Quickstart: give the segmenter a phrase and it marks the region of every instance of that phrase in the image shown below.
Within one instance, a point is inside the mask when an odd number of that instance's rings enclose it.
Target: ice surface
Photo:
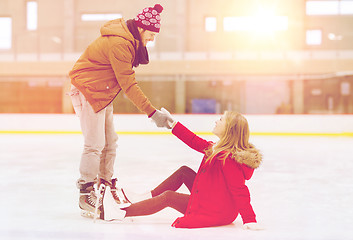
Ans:
[[[247,184],[251,192],[252,202],[259,223],[266,228],[262,231],[246,231],[241,228],[242,222],[239,217],[232,225],[219,227],[199,229],[174,229],[170,225],[180,214],[172,209],[166,209],[154,215],[134,218],[130,221],[118,222],[105,222],[100,220],[95,223],[90,219],[81,217],[78,205],[78,191],[75,185],[83,140],[81,134],[0,134],[0,203],[2,208],[0,230],[0,239],[145,239],[194,239],[244,239],[248,240],[257,239],[353,239],[353,149],[353,138],[325,137],[287,137],[253,136],[251,141],[263,152],[264,162]],[[162,135],[119,135],[118,154],[115,169],[120,184],[136,192],[143,192],[154,187],[182,165],[188,165],[197,171],[202,155],[190,149],[173,136]],[[209,135],[203,135],[206,139],[217,140]],[[187,191],[185,187],[180,191]]]

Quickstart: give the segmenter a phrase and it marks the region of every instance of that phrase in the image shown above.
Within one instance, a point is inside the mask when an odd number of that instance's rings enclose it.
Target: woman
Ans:
[[[197,228],[226,225],[232,223],[240,213],[245,228],[257,230],[255,214],[250,203],[250,193],[244,181],[250,179],[254,171],[261,163],[262,157],[258,150],[249,142],[249,127],[246,118],[237,112],[227,111],[216,123],[213,132],[220,140],[215,143],[207,141],[197,136],[180,123],[175,121],[172,125],[172,133],[190,147],[205,154],[197,173],[185,166],[182,167],[173,174],[156,188],[142,197],[142,201],[134,203],[129,207],[122,209],[115,202],[109,191],[104,191],[104,189],[110,189],[110,185],[103,187],[103,204],[101,218],[105,220],[121,219],[125,217],[148,215],[155,213],[167,207],[172,207],[185,215],[175,220],[172,226],[178,228]],[[192,194],[184,194],[175,192],[184,183]],[[126,194],[128,199],[132,199],[129,194]]]

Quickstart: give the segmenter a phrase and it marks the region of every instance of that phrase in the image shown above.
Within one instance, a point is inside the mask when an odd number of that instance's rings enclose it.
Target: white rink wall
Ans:
[[[265,135],[324,135],[353,136],[353,115],[245,115],[248,120],[252,134]],[[0,133],[80,133],[79,119],[73,114],[0,114]],[[168,133],[168,130],[157,128],[145,114],[116,114],[114,117],[116,132],[123,134]],[[174,117],[192,130],[197,133],[204,134],[210,133],[214,126],[215,122],[220,116],[212,114],[175,114]]]

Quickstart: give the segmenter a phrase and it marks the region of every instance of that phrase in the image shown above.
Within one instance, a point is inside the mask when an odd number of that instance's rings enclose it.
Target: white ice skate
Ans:
[[[123,209],[129,207],[131,204],[126,198],[123,191],[121,190],[123,189],[111,189],[111,192],[116,202],[122,210]],[[120,204],[118,203],[119,201],[120,203]],[[118,202],[117,200],[118,198]]]
[[[111,188],[111,192],[113,196],[113,197],[118,205],[119,205],[121,209],[129,207],[131,204],[126,197],[122,189],[123,188],[118,187],[117,184],[117,178],[113,178],[115,179],[112,179]]]
[[[108,221],[117,220],[122,220],[125,218],[126,212],[127,211],[121,210],[121,206],[118,204],[116,202],[111,192],[111,190],[110,186],[106,186],[105,189],[103,196],[103,204],[102,206],[103,216],[102,216],[104,220]]]
[[[120,188],[126,198],[129,202],[134,203],[146,200],[152,198],[152,196],[151,191],[150,191],[143,193],[136,193],[127,189]]]

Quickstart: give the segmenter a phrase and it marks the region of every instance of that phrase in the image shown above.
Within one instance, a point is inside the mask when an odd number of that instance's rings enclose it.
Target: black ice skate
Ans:
[[[97,200],[97,195],[94,188],[94,182],[90,182],[88,183],[82,184],[78,183],[77,185],[80,190],[79,205],[80,209],[82,209],[81,214],[82,216],[91,218],[95,218],[95,216],[100,215],[100,208],[102,200],[98,201]]]

